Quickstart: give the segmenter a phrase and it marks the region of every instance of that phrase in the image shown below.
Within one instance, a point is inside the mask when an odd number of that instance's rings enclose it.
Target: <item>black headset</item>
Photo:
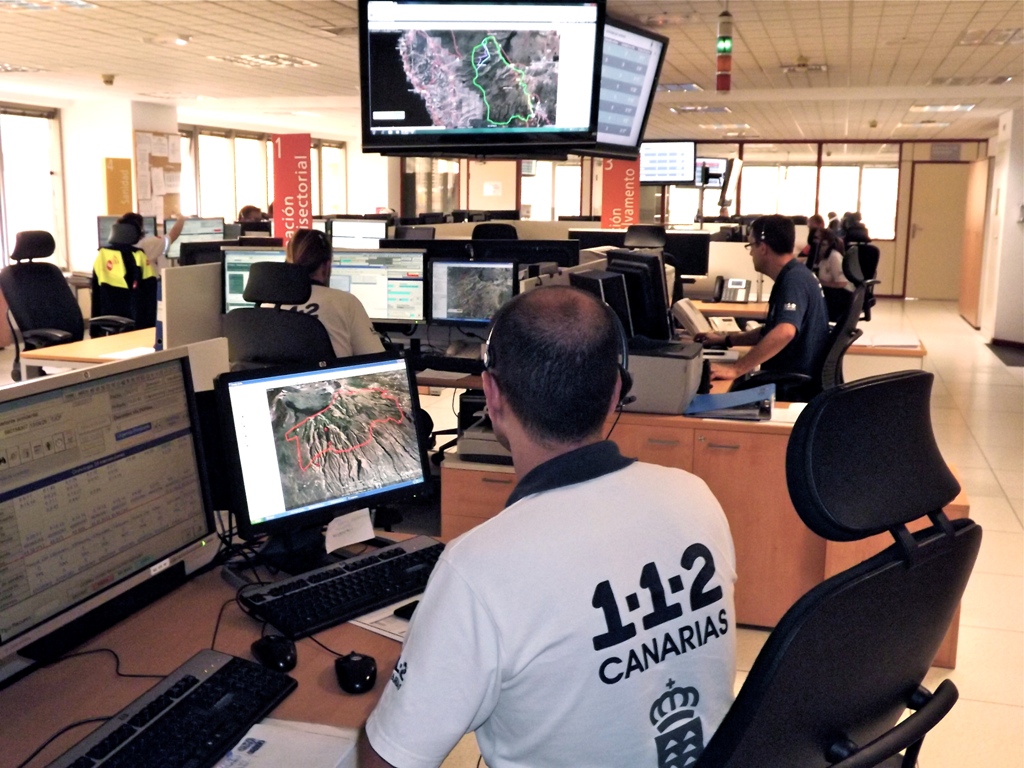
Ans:
[[[623,324],[618,316],[606,302],[601,303],[616,329],[620,344],[618,369],[621,385],[617,407],[621,409],[626,405],[635,401],[637,397],[628,395],[633,385],[633,379],[628,369],[628,341]],[[493,323],[482,348],[482,360],[485,370],[491,371],[496,365],[491,344],[494,331]]]

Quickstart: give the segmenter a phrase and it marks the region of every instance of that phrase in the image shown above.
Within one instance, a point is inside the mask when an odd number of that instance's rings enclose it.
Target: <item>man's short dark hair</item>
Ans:
[[[564,286],[540,288],[513,298],[496,313],[489,338],[487,367],[512,410],[533,438],[546,442],[567,443],[577,442],[599,431],[606,416],[618,375],[621,340],[607,307],[591,294]]]
[[[795,225],[790,218],[780,215],[767,215],[755,219],[751,226],[751,232],[756,242],[764,242],[775,254],[784,255],[793,253],[795,244]]]

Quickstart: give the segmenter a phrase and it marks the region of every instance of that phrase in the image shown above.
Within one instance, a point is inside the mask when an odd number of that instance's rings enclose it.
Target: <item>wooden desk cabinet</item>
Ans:
[[[721,503],[730,525],[736,551],[738,575],[735,594],[737,621],[742,624],[772,628],[797,599],[826,578],[869,557],[892,543],[890,536],[878,536],[863,542],[828,542],[808,530],[791,505],[785,475],[785,457],[791,425],[778,423],[731,422],[649,414],[623,413],[611,436],[623,453],[651,463],[685,469],[702,478]],[[442,463],[441,538],[447,541],[500,512],[516,480],[511,468],[467,464],[457,460]],[[936,659],[937,666],[955,667],[957,617]],[[946,509],[950,517],[966,517],[969,508],[963,495]]]

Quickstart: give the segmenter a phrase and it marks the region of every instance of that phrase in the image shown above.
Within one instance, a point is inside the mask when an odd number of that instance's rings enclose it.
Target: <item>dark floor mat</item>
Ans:
[[[988,344],[986,345],[1007,367],[1024,367],[1024,349],[1016,347],[1003,345]]]

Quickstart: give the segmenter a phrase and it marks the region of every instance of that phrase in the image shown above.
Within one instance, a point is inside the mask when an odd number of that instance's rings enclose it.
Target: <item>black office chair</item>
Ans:
[[[518,240],[518,233],[514,225],[506,223],[494,222],[483,222],[476,225],[473,229],[471,238],[475,240],[483,239],[490,240]]]
[[[435,239],[435,227],[396,225],[394,235],[394,239],[415,240],[431,240]]]
[[[961,489],[940,455],[932,430],[929,405],[933,374],[920,371],[906,371],[857,381],[827,391],[810,403],[797,420],[788,444],[786,467],[788,487],[797,513],[816,534],[833,541],[853,541],[889,531],[896,542],[880,553],[814,587],[786,612],[765,643],[730,710],[693,768],[825,767],[914,766],[923,737],[950,710],[959,695],[954,684],[946,679],[932,693],[920,686],[953,618],[976,559],[981,541],[981,528],[970,519],[948,520],[942,510]],[[927,515],[932,526],[910,534],[906,525]],[[908,708],[915,711],[904,722],[896,723]]]
[[[94,264],[91,287],[92,293],[91,314],[94,318],[109,315],[130,318],[138,329],[155,327],[157,308],[157,279],[155,274],[146,278],[141,272],[134,254],[142,250],[136,245],[142,235],[133,223],[117,223],[112,226],[108,242],[100,251]],[[123,285],[99,279],[96,268],[102,258],[114,258],[110,251],[116,252],[125,266]],[[95,336],[107,335],[108,331],[104,328],[91,327],[90,335]],[[108,251],[107,255],[102,254],[104,249]]]
[[[336,358],[328,332],[316,317],[299,312],[280,309],[284,305],[302,305],[312,295],[308,271],[300,265],[277,262],[257,262],[252,265],[242,297],[256,306],[234,309],[224,316],[224,335],[228,338],[229,356],[232,370],[241,370],[275,365],[313,363]],[[274,308],[262,306],[270,303]]]
[[[843,266],[847,279],[855,285],[863,284],[865,289],[862,320],[871,321],[871,309],[876,303],[874,288],[879,282],[876,278],[880,254],[878,247],[868,243],[853,243],[846,250]]]
[[[20,352],[83,340],[85,325],[77,299],[60,269],[50,262],[33,261],[51,256],[55,249],[55,240],[47,231],[24,231],[17,234],[15,247],[11,254],[12,264],[0,271],[0,286],[8,305],[8,319],[15,342],[15,356],[11,375],[16,382],[21,379]],[[134,323],[129,318],[108,315],[93,317],[90,322],[90,331],[100,335],[134,329]]]
[[[637,224],[628,226],[624,237],[623,246],[629,248],[663,248],[666,243],[666,236],[665,227],[658,225]]]

